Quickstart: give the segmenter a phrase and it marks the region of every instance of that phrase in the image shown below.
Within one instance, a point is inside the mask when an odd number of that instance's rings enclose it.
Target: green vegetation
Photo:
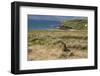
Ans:
[[[34,32],[30,32],[28,38],[28,44],[29,46],[36,45],[36,44],[39,45],[47,45],[45,46],[51,45],[55,42],[60,40],[61,41],[65,43],[67,47],[72,48],[81,48],[79,49],[87,48],[87,31],[32,31]]]
[[[87,26],[86,25],[88,24],[87,20],[79,19],[74,19],[76,20],[71,20],[65,21],[61,24],[66,28],[70,27],[70,28],[78,30],[87,30]]]

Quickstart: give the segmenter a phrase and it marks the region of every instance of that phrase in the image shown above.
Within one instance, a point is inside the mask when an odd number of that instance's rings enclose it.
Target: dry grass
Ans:
[[[53,30],[51,31],[33,31],[28,33],[28,59],[29,61],[36,60],[47,60],[62,59],[72,59],[87,58],[88,55],[86,54],[88,54],[87,49],[87,31],[78,31],[80,30],[74,31],[65,31],[59,30],[53,31]]]
[[[47,47],[43,46],[36,45],[29,48],[32,48],[32,52],[30,52],[28,56],[28,60],[43,60],[56,59],[60,57],[60,55],[64,52],[62,50],[58,50],[58,48],[56,48],[48,49]]]

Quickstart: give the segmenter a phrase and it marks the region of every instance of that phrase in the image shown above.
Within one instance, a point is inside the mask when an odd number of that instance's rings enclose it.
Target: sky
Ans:
[[[61,21],[74,19],[87,19],[87,17],[83,17],[75,16],[57,16],[45,15],[28,15],[28,19],[31,20],[43,20],[56,21]]]

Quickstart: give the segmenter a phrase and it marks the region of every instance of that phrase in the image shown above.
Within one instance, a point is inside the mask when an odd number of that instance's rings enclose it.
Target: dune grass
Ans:
[[[32,51],[31,53],[28,53],[28,60],[44,60],[57,59],[61,59],[76,58],[87,58],[87,42],[88,44],[87,39],[88,39],[87,32],[86,30],[76,30],[72,31],[56,30],[51,30],[53,31],[45,30],[33,30],[35,31],[28,32],[28,48],[33,50]],[[69,53],[68,51],[66,52],[63,50],[61,50],[65,47],[61,45],[63,45],[64,44],[70,51]],[[60,41],[61,43],[58,42]],[[78,55],[75,54],[80,54]]]

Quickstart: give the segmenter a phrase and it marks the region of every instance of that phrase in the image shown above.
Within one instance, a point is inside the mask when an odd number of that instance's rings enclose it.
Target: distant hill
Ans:
[[[87,20],[83,19],[74,19],[72,20],[68,20],[61,23],[60,29],[65,29],[63,30],[67,29],[71,29],[82,30],[87,30],[88,25],[86,24],[88,24]]]

